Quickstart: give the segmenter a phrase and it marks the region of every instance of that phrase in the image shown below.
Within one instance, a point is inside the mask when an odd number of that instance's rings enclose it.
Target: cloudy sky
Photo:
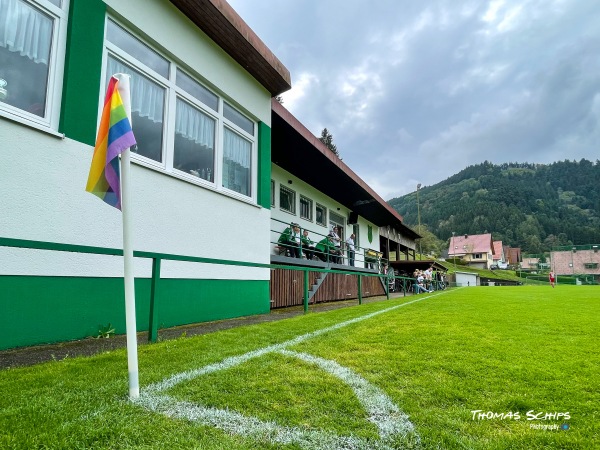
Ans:
[[[600,6],[597,0],[423,0],[227,0],[291,72],[293,89],[283,94],[284,106],[317,137],[325,126],[331,132],[343,161],[387,200],[416,190],[416,184],[433,185],[469,166],[487,160],[494,163],[513,162],[546,163],[561,160],[600,159]]]

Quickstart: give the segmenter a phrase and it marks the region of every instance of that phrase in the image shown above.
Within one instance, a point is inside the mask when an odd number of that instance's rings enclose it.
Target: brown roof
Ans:
[[[274,96],[291,89],[291,79],[289,71],[277,58],[225,0],[169,0],[201,30],[246,70]]]
[[[500,260],[502,256],[503,251],[502,250],[502,241],[493,241],[493,247],[494,253],[493,260]]]

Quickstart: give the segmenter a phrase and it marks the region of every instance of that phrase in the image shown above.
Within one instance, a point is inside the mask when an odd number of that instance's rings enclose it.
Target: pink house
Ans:
[[[470,266],[482,269],[489,269],[494,262],[495,250],[491,233],[478,235],[464,235],[451,237],[448,252],[450,258],[457,257],[464,261]]]

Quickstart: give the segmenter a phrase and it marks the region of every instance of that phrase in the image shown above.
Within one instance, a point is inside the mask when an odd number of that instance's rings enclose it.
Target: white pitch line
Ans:
[[[201,368],[179,373],[158,383],[151,384],[143,390],[149,393],[162,391],[172,387],[182,382],[204,375],[229,368],[240,364],[254,358],[260,357],[268,353],[279,352],[289,347],[318,336],[371,318],[391,311],[441,294],[441,293],[429,296],[424,296],[414,300],[352,319],[318,330],[313,331],[296,337],[290,340],[249,352],[245,354],[227,358],[218,363],[208,365]]]
[[[420,438],[408,416],[398,408],[384,392],[351,370],[340,365],[336,362],[304,353],[293,352],[287,348],[312,338],[441,294],[439,292],[432,296],[425,296],[394,306],[301,335],[289,340],[233,357],[226,358],[220,362],[177,374],[144,388],[139,399],[134,399],[134,403],[153,411],[172,417],[195,421],[233,433],[272,443],[295,444],[303,448],[314,450],[346,449],[391,450],[396,448],[393,443],[395,439],[412,437],[413,442],[419,444]],[[185,401],[180,401],[165,394],[164,391],[180,383],[204,375],[233,367],[269,353],[279,353],[288,357],[293,357],[315,365],[339,379],[351,388],[368,415],[367,419],[375,425],[379,432],[380,440],[367,440],[354,436],[339,436],[325,431],[281,426],[274,422],[267,422],[232,411],[199,405]]]

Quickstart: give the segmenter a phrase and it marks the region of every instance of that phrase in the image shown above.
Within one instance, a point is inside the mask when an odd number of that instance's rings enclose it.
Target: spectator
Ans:
[[[429,292],[429,293],[433,292],[433,291],[426,288],[424,284],[424,277],[422,273],[418,273],[420,274],[417,277],[417,281],[415,285],[415,294],[417,294],[421,292]]]
[[[280,236],[278,242],[279,245],[284,247],[288,250],[291,257],[300,258],[302,257],[300,228],[297,223],[292,222],[289,227],[285,229],[283,233]]]
[[[334,226],[329,234],[332,238],[334,245],[336,248],[338,254],[341,255],[341,240],[339,234],[339,228],[336,226]],[[342,261],[338,261],[339,264]]]
[[[302,248],[306,256],[307,260],[312,260],[314,257],[314,253],[315,247],[314,243],[308,236],[308,230],[305,229],[301,238]]]
[[[330,234],[318,243],[315,247],[315,252],[318,258],[325,262],[332,262],[336,263],[338,261],[338,257],[339,253],[334,243],[333,238]]]
[[[348,261],[350,266],[354,266],[355,262],[355,235],[353,232],[348,239],[346,241],[347,247]]]

